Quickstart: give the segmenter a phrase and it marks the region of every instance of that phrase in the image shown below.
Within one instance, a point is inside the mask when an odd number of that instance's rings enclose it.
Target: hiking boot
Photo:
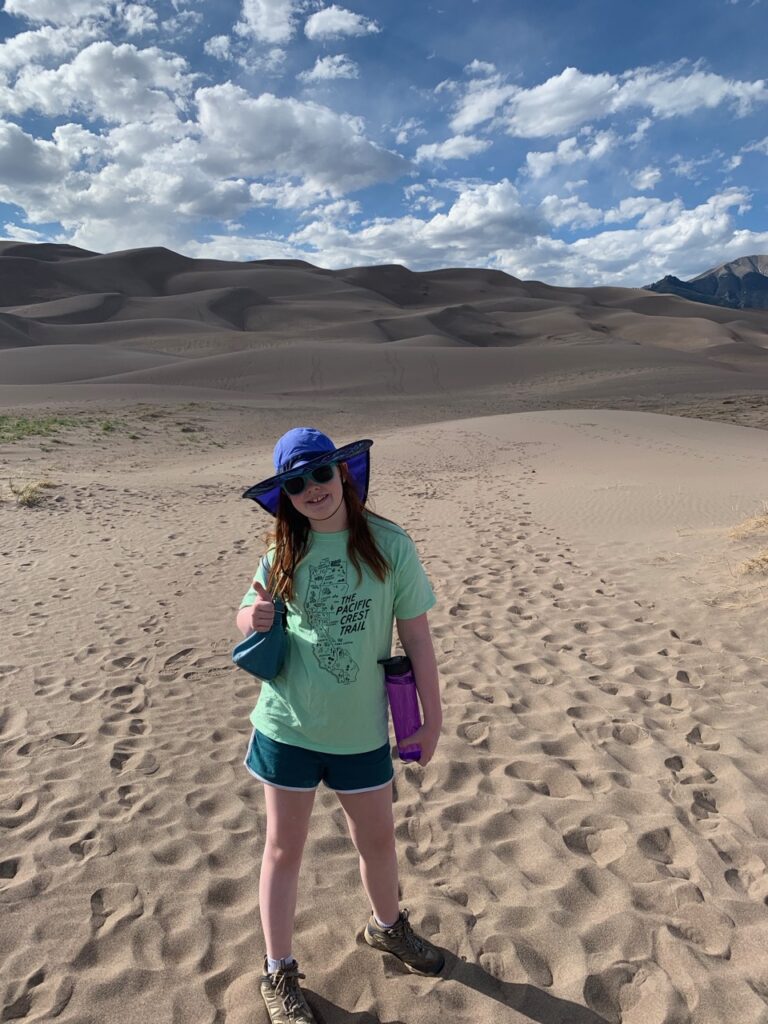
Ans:
[[[397,921],[391,928],[381,928],[372,914],[368,922],[364,934],[365,941],[372,947],[391,954],[400,959],[410,972],[422,975],[434,975],[439,973],[444,966],[445,958],[438,948],[425,939],[415,934],[408,920],[408,909],[403,909]]]
[[[289,967],[281,968],[270,975],[266,957],[264,963],[264,974],[261,980],[261,992],[268,1011],[271,1024],[317,1024],[316,1019],[304,997],[299,985],[299,979],[304,979],[306,975],[300,974],[296,960]]]

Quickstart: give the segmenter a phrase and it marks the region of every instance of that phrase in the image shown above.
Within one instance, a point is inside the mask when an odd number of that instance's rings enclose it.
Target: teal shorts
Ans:
[[[389,744],[368,752],[345,755],[319,752],[273,740],[254,728],[250,739],[244,765],[251,775],[265,783],[283,789],[305,791],[314,791],[321,781],[329,788],[337,792],[348,793],[365,792],[385,787],[393,780],[394,773]]]

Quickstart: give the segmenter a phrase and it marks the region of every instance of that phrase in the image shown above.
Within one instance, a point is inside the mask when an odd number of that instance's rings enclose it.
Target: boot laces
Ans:
[[[408,948],[419,954],[423,954],[428,951],[423,941],[413,930],[408,919],[409,913],[408,909],[403,909],[399,922],[392,930],[396,932]]]
[[[298,1011],[304,1010],[307,1006],[298,983],[300,979],[305,979],[305,975],[298,970],[298,965],[294,964],[282,969],[271,976],[274,989],[283,1001],[286,1011],[292,1016]]]

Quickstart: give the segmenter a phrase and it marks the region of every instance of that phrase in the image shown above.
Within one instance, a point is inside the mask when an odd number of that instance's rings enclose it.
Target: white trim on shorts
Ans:
[[[394,774],[387,782],[376,786],[349,790],[341,790],[333,789],[332,791],[338,794],[354,794],[375,791],[390,785],[394,780]]]
[[[265,784],[283,790],[305,792],[316,792],[319,785],[311,787],[294,787],[279,785],[262,777],[252,770],[248,764],[244,763],[246,770],[255,778]]]

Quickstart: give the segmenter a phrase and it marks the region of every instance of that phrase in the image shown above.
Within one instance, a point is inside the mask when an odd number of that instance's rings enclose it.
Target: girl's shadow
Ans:
[[[506,982],[491,975],[478,965],[464,961],[443,948],[446,961],[440,977],[446,983],[453,982],[473,990],[488,998],[516,1011],[521,1021],[529,1021],[538,1024],[610,1024],[604,1017],[581,1005],[552,995],[532,985]],[[318,1018],[319,1024],[407,1024],[401,1020],[389,1019],[385,1020],[368,1012],[349,1012],[311,992],[309,1001]],[[418,1024],[418,1017],[414,1015],[408,1024]]]

